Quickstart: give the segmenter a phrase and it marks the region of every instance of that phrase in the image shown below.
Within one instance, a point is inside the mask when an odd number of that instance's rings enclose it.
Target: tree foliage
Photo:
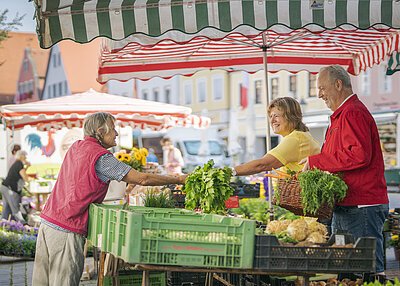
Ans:
[[[9,10],[7,9],[3,9],[5,10],[0,10],[0,42],[8,38],[8,33],[13,30],[16,30],[18,26],[22,26],[21,22],[25,15],[25,14],[21,16],[17,13],[13,19],[11,20],[10,21],[8,16]]]

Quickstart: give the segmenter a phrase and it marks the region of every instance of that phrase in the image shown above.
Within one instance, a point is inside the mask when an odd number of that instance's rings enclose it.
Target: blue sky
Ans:
[[[35,32],[36,27],[36,23],[33,18],[34,14],[34,6],[33,2],[28,2],[28,0],[0,0],[0,10],[9,9],[8,17],[9,20],[13,19],[16,14],[22,15],[25,14],[25,16],[22,22],[22,26],[18,27],[17,31],[26,32]]]

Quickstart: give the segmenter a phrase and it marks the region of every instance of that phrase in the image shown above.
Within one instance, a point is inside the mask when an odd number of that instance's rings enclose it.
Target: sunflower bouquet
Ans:
[[[145,167],[146,163],[146,158],[148,154],[148,150],[145,148],[136,148],[134,147],[129,153],[125,150],[122,150],[114,154],[117,159],[122,162],[130,166],[134,169],[138,171],[142,171],[144,165]]]

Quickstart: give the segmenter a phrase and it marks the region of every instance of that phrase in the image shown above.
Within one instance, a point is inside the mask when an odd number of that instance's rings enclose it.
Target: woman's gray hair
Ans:
[[[103,112],[97,112],[86,117],[84,123],[83,127],[83,131],[85,136],[89,136],[95,138],[101,143],[102,143],[103,136],[109,132],[110,132],[111,126],[110,128],[111,123],[115,122],[115,120],[114,116],[109,113]],[[105,130],[102,132],[98,130],[100,130]]]
[[[18,150],[15,154],[15,158],[19,160],[21,159],[21,157],[25,156],[25,157],[27,156],[27,152],[23,150]]]
[[[336,80],[340,80],[345,88],[352,88],[351,81],[350,77],[348,73],[342,66],[338,65],[333,65],[321,68],[320,72],[326,71],[328,74],[330,80],[333,84]]]

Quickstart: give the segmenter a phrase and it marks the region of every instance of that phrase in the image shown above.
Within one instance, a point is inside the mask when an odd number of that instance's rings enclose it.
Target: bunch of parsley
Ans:
[[[232,171],[229,167],[219,168],[214,168],[214,160],[209,160],[203,167],[197,166],[193,172],[186,178],[186,182],[182,190],[186,195],[185,202],[185,208],[192,210],[199,208],[205,213],[225,213],[225,201],[232,195],[234,190],[229,184],[232,175]]]
[[[322,205],[326,204],[330,207],[334,206],[335,202],[339,202],[345,198],[348,187],[346,184],[338,175],[323,171],[315,168],[299,174],[298,179],[301,189],[302,189],[301,194],[302,202],[304,213],[308,213],[315,214]]]

